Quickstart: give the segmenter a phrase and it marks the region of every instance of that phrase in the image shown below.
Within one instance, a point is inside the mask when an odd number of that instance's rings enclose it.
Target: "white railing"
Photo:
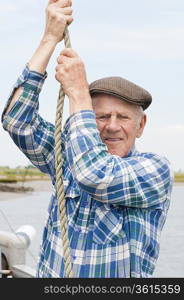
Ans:
[[[0,277],[4,276],[8,277],[25,278],[34,278],[36,274],[34,269],[26,265],[26,254],[27,250],[31,243],[36,233],[35,229],[29,225],[24,225],[19,228],[15,233],[4,231],[0,231]],[[5,270],[4,268],[5,262],[3,265],[3,260],[5,260],[7,265]]]

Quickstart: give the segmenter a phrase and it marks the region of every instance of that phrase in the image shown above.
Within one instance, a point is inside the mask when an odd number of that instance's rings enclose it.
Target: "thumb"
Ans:
[[[57,2],[59,0],[49,0],[49,4],[51,4]]]

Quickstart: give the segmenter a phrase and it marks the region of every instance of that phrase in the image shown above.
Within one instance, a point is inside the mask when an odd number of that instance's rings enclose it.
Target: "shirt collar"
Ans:
[[[135,146],[135,144],[134,144],[127,156],[123,157],[124,158],[134,156],[138,154],[139,153]]]

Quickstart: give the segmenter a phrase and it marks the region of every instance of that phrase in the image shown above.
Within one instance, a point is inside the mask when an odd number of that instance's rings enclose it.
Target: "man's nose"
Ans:
[[[113,132],[119,131],[121,128],[121,127],[117,119],[115,118],[110,118],[108,121],[107,125],[106,123],[106,130]]]

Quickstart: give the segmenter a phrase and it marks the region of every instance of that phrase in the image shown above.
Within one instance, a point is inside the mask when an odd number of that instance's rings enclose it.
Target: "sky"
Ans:
[[[121,76],[147,89],[152,95],[153,101],[151,106],[146,110],[148,121],[143,135],[136,143],[138,150],[153,152],[167,157],[173,166],[174,171],[184,170],[184,62],[184,0],[131,0],[127,1],[121,0],[95,0],[91,1],[85,0],[73,0],[74,20],[69,29],[73,48],[80,56],[84,62],[89,83],[100,78],[110,76]],[[0,49],[0,113],[2,113],[12,87],[16,80],[36,49],[43,34],[45,22],[45,10],[48,0],[7,0],[0,2],[0,34],[1,38]],[[59,43],[50,61],[47,69],[48,75],[39,99],[40,103],[39,113],[46,120],[54,123],[59,88],[59,84],[55,79],[56,60],[60,52],[64,47],[63,43]],[[8,166],[12,167],[29,165],[29,161],[13,143],[8,134],[0,124],[0,166]],[[64,107],[63,124],[69,115],[68,100],[66,97]]]

